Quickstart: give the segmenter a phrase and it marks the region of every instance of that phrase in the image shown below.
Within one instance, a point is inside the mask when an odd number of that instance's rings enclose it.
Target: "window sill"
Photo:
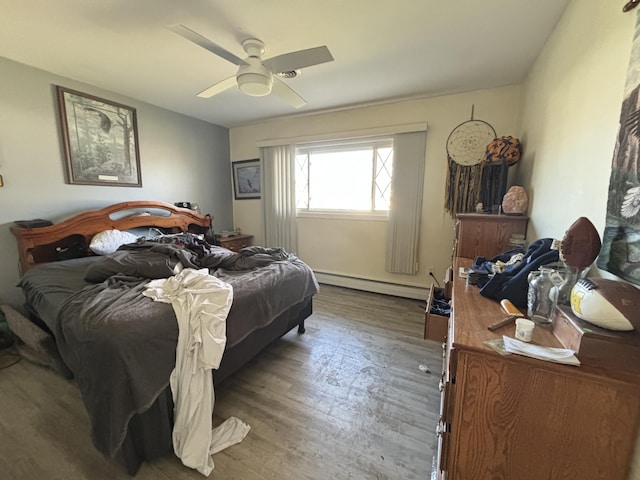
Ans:
[[[382,213],[354,212],[331,211],[298,211],[296,216],[299,218],[333,219],[338,220],[354,220],[377,221],[388,221],[388,213]]]

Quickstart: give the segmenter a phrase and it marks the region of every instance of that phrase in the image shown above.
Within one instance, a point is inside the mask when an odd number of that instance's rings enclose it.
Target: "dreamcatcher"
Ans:
[[[493,127],[487,122],[474,119],[474,107],[472,107],[471,119],[462,123],[455,127],[448,137],[446,145],[448,161],[448,175],[446,189],[445,208],[453,215],[460,213],[475,211],[476,204],[480,202],[481,194],[482,175],[487,146],[491,142],[496,138],[496,133]]]

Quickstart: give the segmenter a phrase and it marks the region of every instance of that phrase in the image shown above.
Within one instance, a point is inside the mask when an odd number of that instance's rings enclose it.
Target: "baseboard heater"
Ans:
[[[394,296],[423,300],[427,299],[428,287],[422,287],[398,284],[394,283],[353,277],[345,275],[315,271],[315,276],[320,284],[324,284],[349,288]]]

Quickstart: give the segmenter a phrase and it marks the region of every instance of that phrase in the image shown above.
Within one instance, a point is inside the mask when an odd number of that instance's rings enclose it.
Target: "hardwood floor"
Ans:
[[[438,383],[442,368],[441,344],[422,340],[423,310],[417,301],[323,285],[314,302],[314,315],[306,321],[307,331],[303,336],[292,331],[216,390],[215,424],[230,416],[236,416],[252,427],[243,442],[215,455],[215,469],[209,478],[223,480],[376,479],[405,480],[430,478],[436,439],[435,434],[440,402]],[[0,371],[0,479],[130,479],[123,467],[99,453],[91,443],[87,416],[77,386],[51,371],[23,360]],[[167,455],[141,467],[135,479],[202,479],[202,474],[183,466],[173,454]],[[419,365],[428,365],[431,373],[420,371]]]

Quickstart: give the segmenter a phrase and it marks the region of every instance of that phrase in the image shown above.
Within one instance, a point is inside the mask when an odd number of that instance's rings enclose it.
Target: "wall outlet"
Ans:
[[[432,266],[428,266],[427,269],[427,275],[431,276],[432,275],[434,274],[434,267]]]

